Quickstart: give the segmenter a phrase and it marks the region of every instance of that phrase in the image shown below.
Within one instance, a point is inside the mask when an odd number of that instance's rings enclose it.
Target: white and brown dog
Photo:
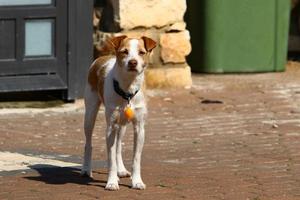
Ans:
[[[101,56],[94,61],[89,71],[88,80],[85,93],[85,113],[84,128],[86,139],[84,158],[82,170],[83,175],[92,176],[91,162],[92,152],[92,134],[96,118],[100,104],[103,103],[105,107],[105,113],[107,126],[106,137],[109,170],[108,179],[105,189],[110,190],[119,190],[118,182],[120,177],[127,177],[131,176],[132,180],[132,188],[137,189],[145,189],[145,185],[142,180],[140,163],[144,140],[144,124],[147,111],[145,99],[141,89],[144,81],[144,71],[148,61],[150,52],[156,47],[156,43],[151,39],[146,37],[138,38],[129,38],[126,36],[119,36],[109,40],[106,47],[113,47],[114,54]],[[126,126],[129,122],[133,123],[134,131],[134,151],[132,171],[132,175],[125,167],[122,158],[122,139],[126,130]]]

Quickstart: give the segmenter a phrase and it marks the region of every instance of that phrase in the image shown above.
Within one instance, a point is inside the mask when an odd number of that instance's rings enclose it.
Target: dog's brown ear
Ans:
[[[119,36],[111,38],[110,41],[110,42],[115,49],[116,50],[118,50],[120,46],[122,41],[126,38],[128,37],[124,35],[123,36]]]
[[[151,52],[156,46],[156,42],[150,38],[143,36],[142,38],[144,42],[145,47],[148,52]]]

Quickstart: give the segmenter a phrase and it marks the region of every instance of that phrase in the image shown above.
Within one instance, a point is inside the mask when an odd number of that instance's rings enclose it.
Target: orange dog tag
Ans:
[[[132,107],[131,109],[128,105],[124,110],[124,114],[127,120],[129,120],[129,121],[133,119],[134,115],[134,111],[132,109]]]

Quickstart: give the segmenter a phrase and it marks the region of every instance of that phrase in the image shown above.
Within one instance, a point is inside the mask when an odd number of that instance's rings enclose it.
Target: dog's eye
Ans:
[[[128,55],[128,51],[129,50],[125,49],[119,52],[123,53],[122,54]]]
[[[139,55],[145,55],[147,53],[144,51],[139,51]]]

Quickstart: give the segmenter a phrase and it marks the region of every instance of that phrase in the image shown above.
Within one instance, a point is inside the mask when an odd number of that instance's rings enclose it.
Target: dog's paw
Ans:
[[[131,177],[131,173],[129,171],[125,170],[125,171],[118,172],[118,177],[121,178]]]
[[[116,191],[119,190],[119,187],[118,183],[107,183],[105,189],[106,190],[112,191]]]
[[[92,172],[91,170],[86,170],[82,169],[80,174],[81,174],[82,177],[88,177],[92,178],[93,177]]]
[[[142,182],[135,182],[137,183],[132,183],[132,189],[143,190],[147,189],[146,188],[146,185]]]

